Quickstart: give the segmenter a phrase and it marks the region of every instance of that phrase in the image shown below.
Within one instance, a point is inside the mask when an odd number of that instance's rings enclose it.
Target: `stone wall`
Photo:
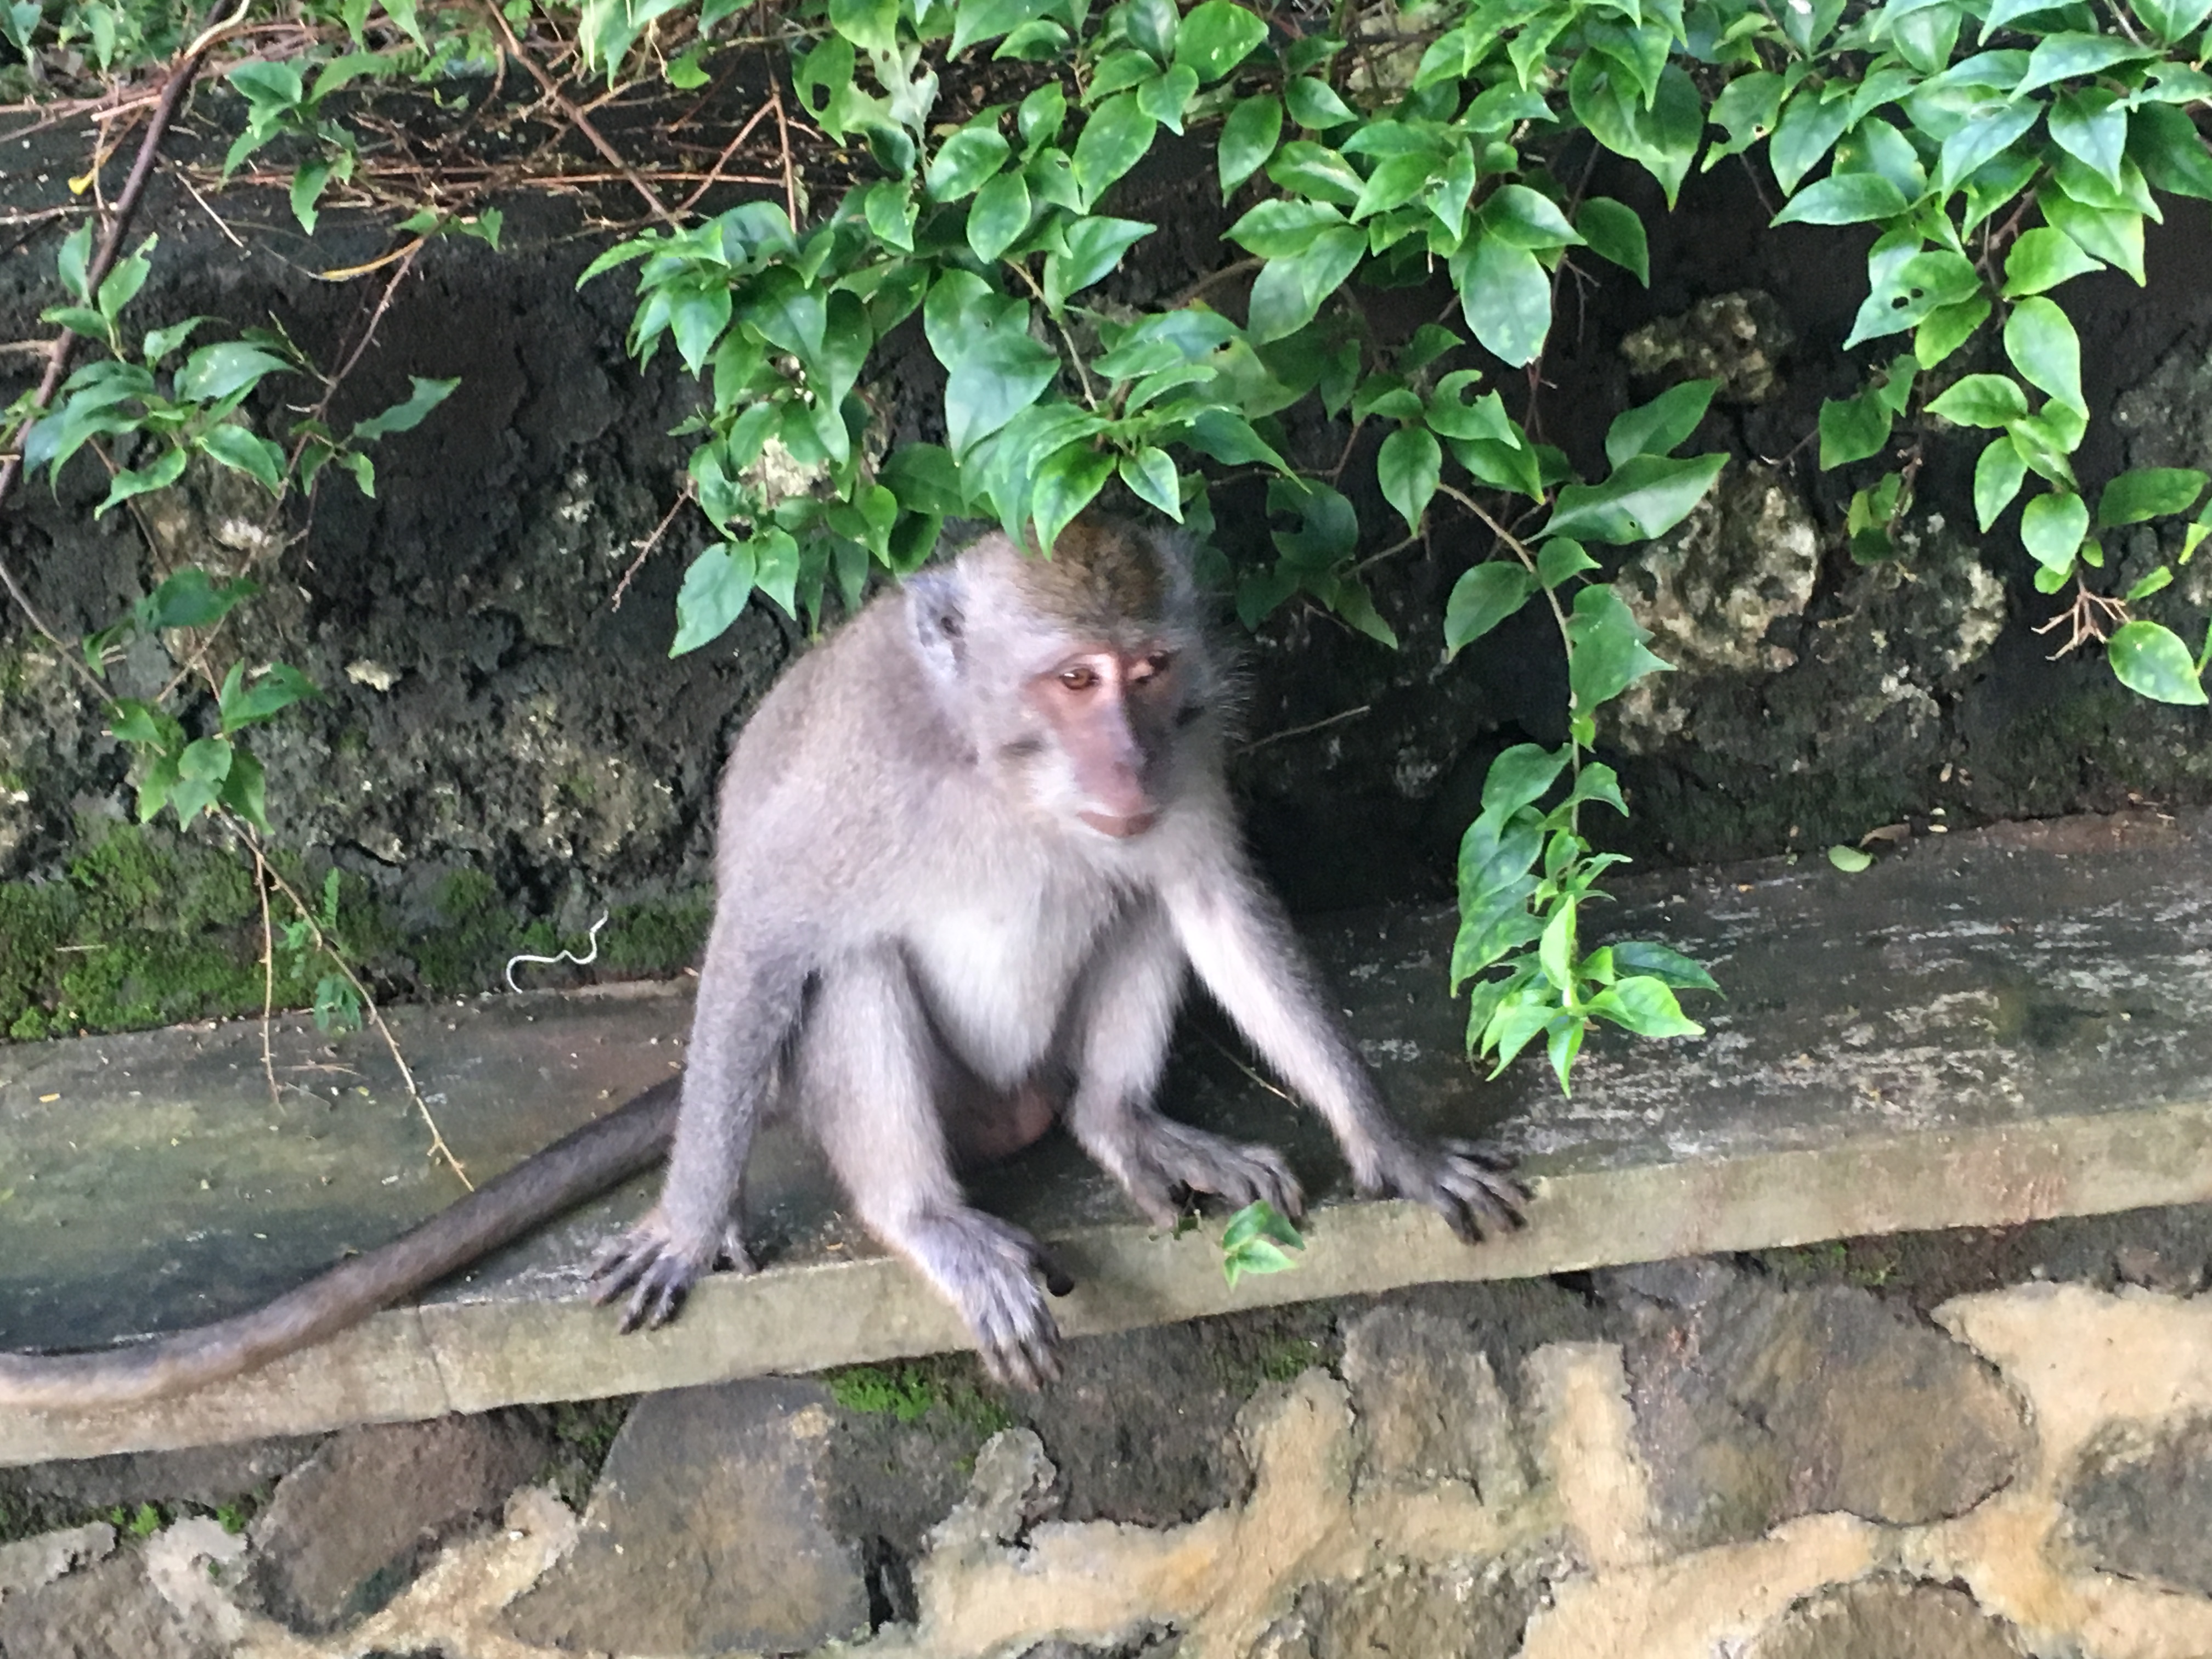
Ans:
[[[1039,1398],[996,1397],[963,1358],[672,1393],[623,1403],[353,1430],[323,1440],[47,1466],[0,1474],[0,1653],[10,1659],[398,1659],[847,1652],[915,1659],[2187,1659],[2212,1650],[2212,1298],[2202,1295],[2212,1217],[2176,1211],[1990,1234],[1935,1235],[1294,1309],[1072,1344],[1066,1378]]]

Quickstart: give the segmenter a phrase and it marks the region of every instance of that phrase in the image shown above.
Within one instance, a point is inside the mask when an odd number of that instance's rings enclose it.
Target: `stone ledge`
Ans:
[[[2019,1221],[2212,1199],[2212,954],[2201,945],[2212,896],[2212,837],[2202,822],[2143,817],[2014,827],[1927,841],[1855,878],[1810,860],[1623,882],[1606,937],[1662,937],[1706,959],[1731,993],[1698,1043],[1593,1042],[1566,1101],[1532,1065],[1489,1085],[1467,1070],[1443,980],[1451,916],[1415,909],[1346,919],[1312,935],[1395,1103],[1430,1132],[1494,1135],[1521,1150],[1540,1191],[1528,1232],[1468,1251],[1423,1211],[1324,1194],[1298,1272],[1224,1286],[1211,1238],[1150,1237],[1066,1143],[1056,1140],[977,1184],[980,1201],[1053,1237],[1079,1285],[1059,1310],[1070,1333],[1100,1333],[1241,1308],[1455,1279],[1504,1278],[1870,1233]],[[388,1060],[359,1036],[331,1041],[289,1021],[275,1034],[278,1097],[272,1102],[252,1024],[0,1049],[0,1344],[82,1346],[216,1318],[257,1303],[342,1253],[387,1239],[450,1199]],[[16,1413],[0,1422],[0,1463],[197,1444],[532,1401],[649,1390],[957,1347],[951,1314],[843,1223],[823,1171],[802,1146],[770,1137],[755,1163],[749,1203],[767,1270],[708,1284],[672,1331],[615,1340],[609,1316],[576,1300],[574,1265],[650,1191],[638,1182],[406,1308],[252,1377],[129,1412]],[[395,1024],[443,1128],[479,1176],[493,1172],[659,1075],[679,1059],[689,1003],[659,988],[485,1000],[408,1012]],[[1170,1109],[1229,1132],[1275,1139],[1315,1184],[1339,1166],[1316,1127],[1256,1083],[1200,1022],[1168,1085]]]

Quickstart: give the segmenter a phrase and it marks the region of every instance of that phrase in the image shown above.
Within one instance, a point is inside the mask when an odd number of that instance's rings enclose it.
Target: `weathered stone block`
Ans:
[[[827,1390],[817,1383],[769,1379],[650,1395],[635,1408],[611,1449],[574,1550],[508,1610],[509,1626],[522,1641],[559,1650],[702,1655],[744,1650],[793,1650],[866,1631],[870,1605],[858,1552],[832,1529],[821,1468],[833,1425]]]
[[[2015,1477],[2029,1442],[2020,1401],[1972,1352],[1904,1310],[1849,1285],[1780,1292],[1741,1273],[1704,1275],[1685,1304],[1644,1303],[1626,1357],[1639,1442],[1662,1526],[1692,1547],[1750,1539],[1794,1516],[1838,1510],[1895,1525],[1923,1523],[1963,1513]]]
[[[2099,1570],[2157,1581],[2202,1595],[2212,1595],[2212,1416],[2193,1415],[2165,1425],[2113,1424],[2099,1433],[2083,1448],[2064,1493],[2069,1540],[2089,1565]]]
[[[2021,1659],[2027,1651],[2009,1622],[1987,1613],[1964,1590],[1884,1575],[1849,1583],[1827,1587],[1793,1606],[1755,1639],[1743,1659]]]
[[[246,1593],[272,1615],[297,1630],[317,1632],[333,1629],[375,1612],[414,1578],[443,1538],[477,1518],[495,1515],[507,1495],[541,1468],[551,1450],[543,1434],[522,1417],[502,1413],[351,1429],[331,1438],[312,1459],[284,1479],[251,1530],[256,1553]]]
[[[1398,1306],[1383,1306],[1346,1325],[1342,1368],[1359,1424],[1364,1479],[1372,1480],[1455,1479],[1470,1484],[1486,1503],[1509,1503],[1527,1494],[1530,1483],[1510,1407],[1490,1364],[1464,1326],[1436,1315]]]
[[[130,1551],[104,1561],[87,1571],[70,1573],[38,1589],[0,1600],[0,1654],[9,1659],[215,1659],[221,1650],[212,1632],[174,1609],[149,1579],[143,1552]]]
[[[1504,1659],[1520,1651],[1524,1626],[1536,1607],[1540,1588],[1534,1575],[1518,1573],[1503,1561],[1464,1560],[1436,1564],[1394,1562],[1355,1580],[1312,1584],[1300,1593],[1293,1613],[1270,1627],[1253,1649],[1249,1659],[1367,1659],[1378,1655],[1419,1656],[1419,1659]]]

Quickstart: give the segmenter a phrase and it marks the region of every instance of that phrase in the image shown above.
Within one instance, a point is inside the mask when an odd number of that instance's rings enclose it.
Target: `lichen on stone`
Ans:
[[[1795,343],[1795,335],[1780,306],[1771,295],[1753,289],[1714,295],[1696,303],[1682,316],[1660,319],[1624,337],[1620,351],[1637,375],[1649,378],[1679,373],[1679,379],[1714,378],[1722,381],[1717,395],[1724,401],[1753,404],[1765,400],[1778,382],[1778,364]]]

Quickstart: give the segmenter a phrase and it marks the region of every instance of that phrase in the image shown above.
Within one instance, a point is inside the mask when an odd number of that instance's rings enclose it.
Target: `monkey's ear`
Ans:
[[[905,580],[904,588],[915,644],[924,662],[943,680],[956,679],[964,667],[966,653],[964,601],[964,586],[956,568],[938,567],[921,570]]]

